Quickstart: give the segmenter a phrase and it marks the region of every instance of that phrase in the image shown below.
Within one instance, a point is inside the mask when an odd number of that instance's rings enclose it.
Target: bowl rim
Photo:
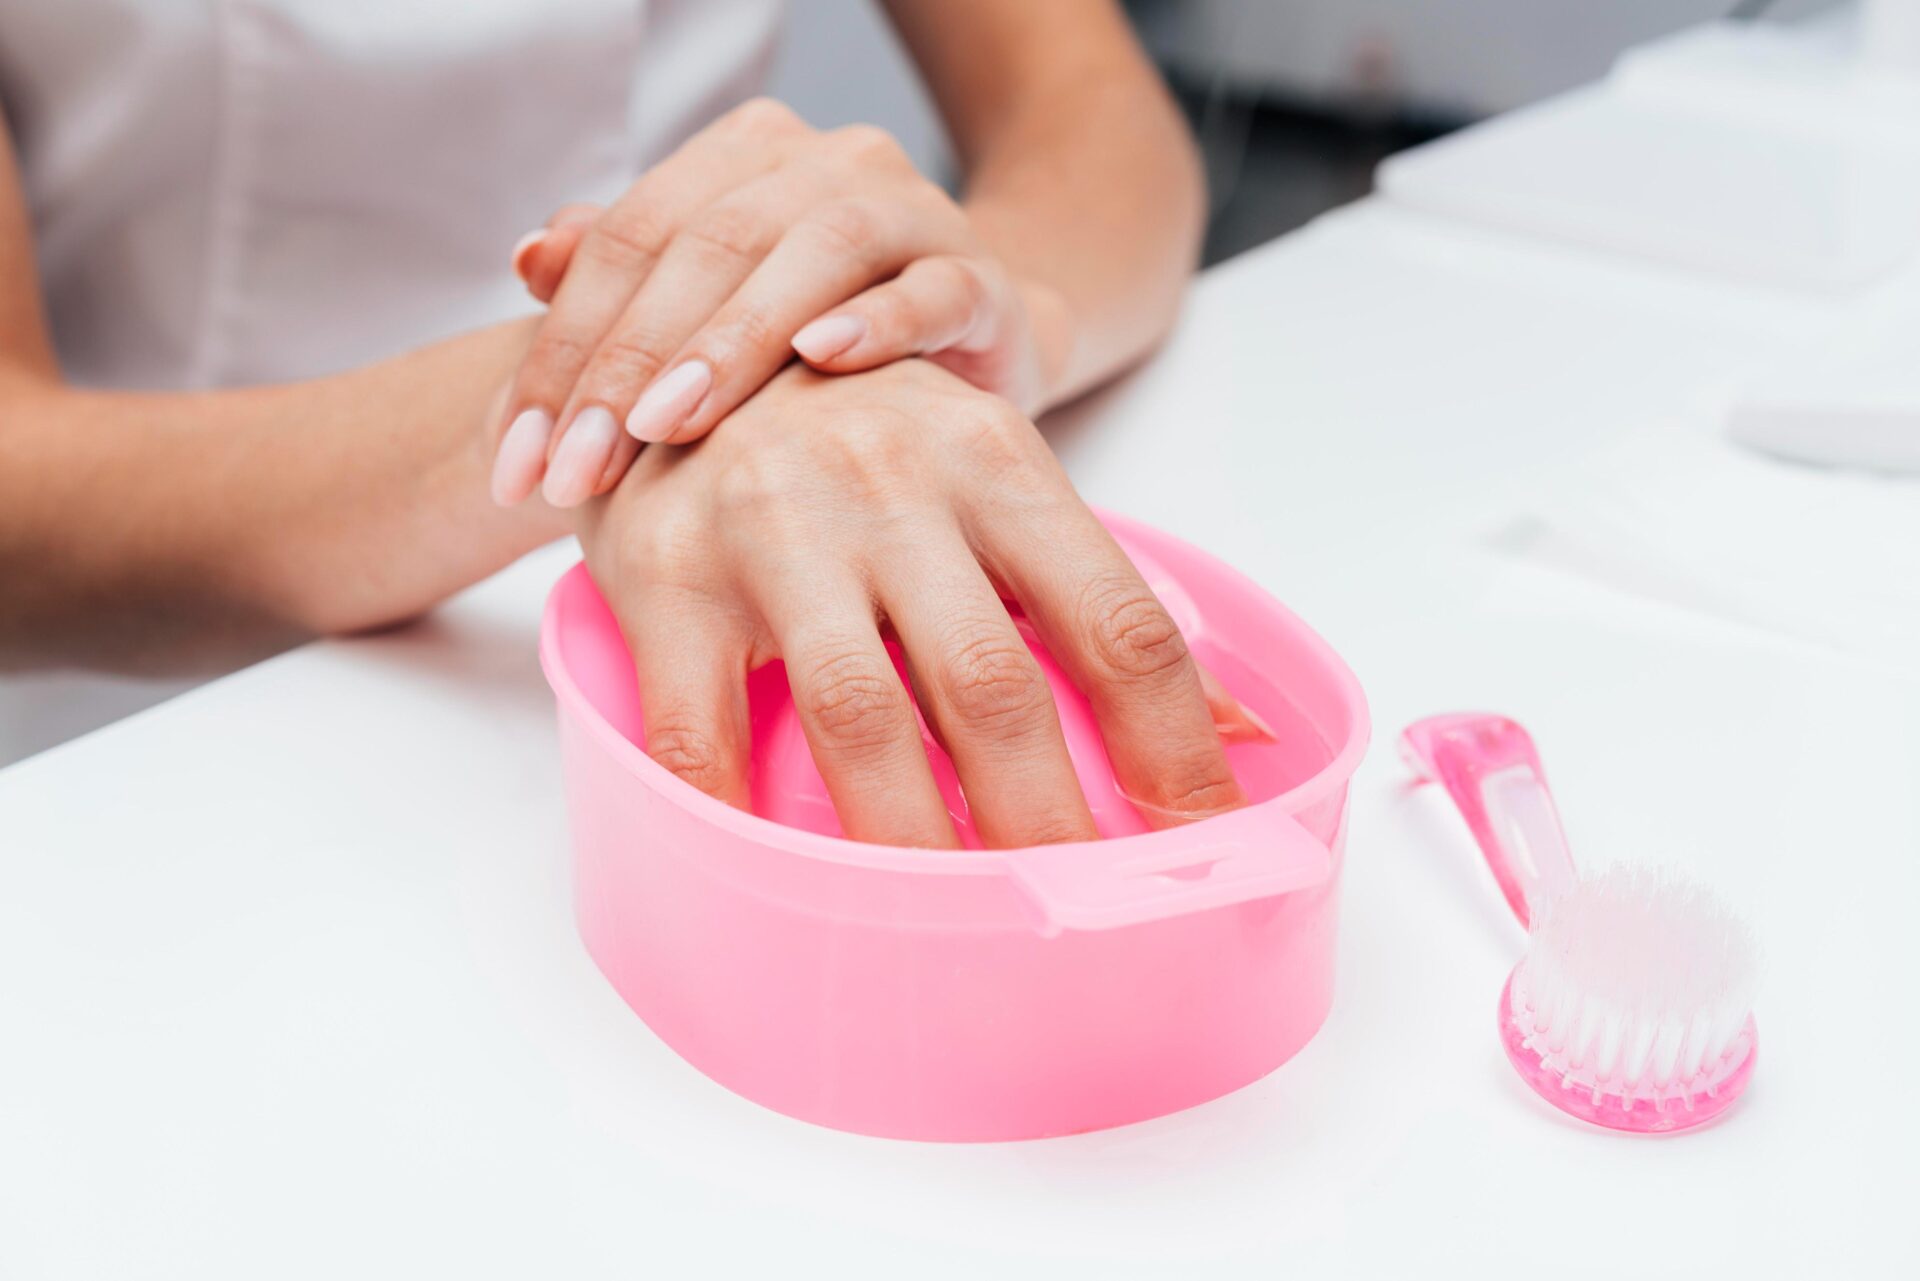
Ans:
[[[937,875],[1010,875],[1009,850],[936,850],[869,843],[794,828],[732,806],[697,789],[656,762],[612,725],[580,688],[564,661],[559,633],[559,601],[578,578],[598,593],[583,559],[560,576],[548,592],[543,608],[539,644],[540,664],[563,717],[571,717],[615,762],[667,801],[734,836],[764,846],[839,864],[884,871]],[[1276,612],[1326,674],[1351,712],[1353,724],[1344,742],[1321,769],[1292,789],[1247,807],[1247,812],[1293,816],[1349,784],[1371,739],[1370,712],[1358,678],[1333,648],[1289,608],[1247,576],[1204,550],[1138,521],[1096,508],[1096,515],[1111,529],[1142,541],[1164,540],[1210,561]],[[1107,838],[1102,844],[1119,844],[1142,839],[1148,834]],[[1190,827],[1201,831],[1215,819],[1201,819]]]

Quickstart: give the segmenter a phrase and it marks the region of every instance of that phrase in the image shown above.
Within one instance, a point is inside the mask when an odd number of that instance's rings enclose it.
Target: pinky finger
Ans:
[[[950,350],[985,350],[998,339],[1001,289],[978,261],[951,254],[916,259],[895,278],[867,290],[797,331],[791,345],[806,363],[826,373],[856,372],[917,355],[931,355]]]

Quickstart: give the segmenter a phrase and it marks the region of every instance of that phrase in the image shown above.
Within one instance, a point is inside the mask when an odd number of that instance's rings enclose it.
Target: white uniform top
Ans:
[[[0,92],[19,159],[54,339],[66,375],[78,384],[146,388],[214,387],[309,377],[354,366],[531,309],[505,262],[510,245],[566,200],[611,198],[641,169],[761,83],[777,38],[777,0],[0,0]],[[0,764],[155,698],[154,684],[40,677],[0,679]]]

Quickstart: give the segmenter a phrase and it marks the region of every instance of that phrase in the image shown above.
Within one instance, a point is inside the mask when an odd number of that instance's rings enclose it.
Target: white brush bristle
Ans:
[[[1684,878],[1653,869],[1617,866],[1542,905],[1533,915],[1528,953],[1514,980],[1514,1015],[1545,1064],[1574,1082],[1629,1097],[1658,1098],[1712,1085],[1746,1027],[1758,971],[1757,951],[1750,931],[1713,892]]]

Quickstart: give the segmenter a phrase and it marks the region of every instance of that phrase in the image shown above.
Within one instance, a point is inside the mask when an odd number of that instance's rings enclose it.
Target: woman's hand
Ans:
[[[1060,732],[1048,686],[1002,601],[1013,598],[1093,707],[1119,784],[1157,824],[1197,818],[1243,803],[1194,662],[1173,622],[1111,537],[1082,503],[1032,424],[1006,402],[927,362],[912,359],[853,377],[829,378],[800,367],[783,372],[696,448],[650,448],[610,496],[583,509],[581,538],[635,657],[650,755],[687,781],[738,806],[748,803],[748,672],[783,658],[807,740],[846,831],[858,840],[925,846],[957,845],[908,697],[883,645],[883,628],[897,636],[907,656],[922,712],[951,755],[984,840],[997,847],[1093,838],[1096,834]]]
[[[1031,413],[1042,407],[1070,343],[1065,305],[1052,289],[1013,279],[984,247],[957,203],[919,174],[891,137],[871,126],[816,132],[778,102],[759,100],[735,110],[693,138],[604,211],[572,205],[515,248],[515,264],[536,296],[552,303],[509,394],[493,484],[496,501],[515,504],[540,486],[549,503],[570,507],[618,482],[642,442],[686,443],[703,435],[744,402],[797,353],[822,372],[847,373],[921,354]]]

